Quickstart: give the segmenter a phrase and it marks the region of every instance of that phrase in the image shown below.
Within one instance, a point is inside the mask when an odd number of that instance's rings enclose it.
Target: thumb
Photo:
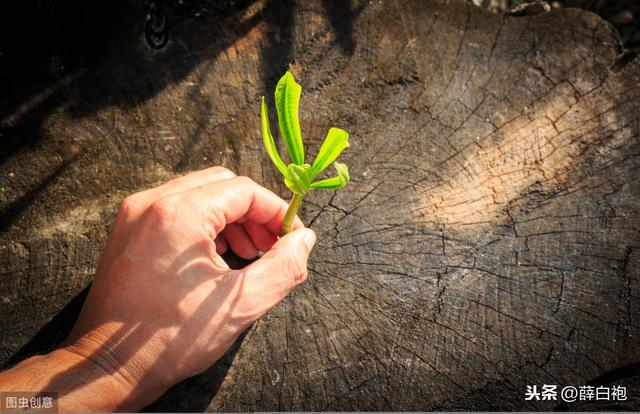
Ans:
[[[307,263],[309,255],[315,243],[316,239],[315,233],[311,229],[305,228],[299,228],[280,238],[267,253],[266,253],[258,260],[250,265],[247,270],[272,286],[273,291],[280,291],[283,297],[296,286],[305,281],[307,276]]]

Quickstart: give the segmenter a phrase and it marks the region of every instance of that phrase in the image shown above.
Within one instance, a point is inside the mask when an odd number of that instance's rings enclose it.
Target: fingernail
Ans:
[[[304,236],[303,236],[305,244],[309,251],[311,251],[315,244],[316,240],[316,236],[314,232],[310,229],[306,229],[305,232]]]

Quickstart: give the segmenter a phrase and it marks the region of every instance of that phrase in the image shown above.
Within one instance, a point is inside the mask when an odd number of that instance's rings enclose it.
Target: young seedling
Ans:
[[[294,193],[285,216],[281,231],[283,235],[292,231],[294,219],[305,195],[313,189],[333,190],[343,188],[350,178],[348,169],[346,165],[338,162],[334,162],[341,152],[349,146],[347,132],[338,128],[330,128],[327,135],[313,164],[305,164],[304,146],[302,140],[298,115],[298,109],[302,88],[295,80],[292,74],[287,71],[277,84],[275,92],[275,102],[281,136],[285,143],[287,151],[292,162],[287,166],[278,153],[270,128],[268,116],[268,110],[263,95],[261,105],[261,123],[263,139],[267,152],[272,161],[283,176],[285,185]],[[313,181],[316,177],[328,167],[332,162],[338,175],[334,177]]]

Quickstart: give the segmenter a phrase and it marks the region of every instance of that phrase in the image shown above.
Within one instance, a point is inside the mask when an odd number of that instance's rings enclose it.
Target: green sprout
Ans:
[[[281,158],[277,150],[274,139],[271,133],[268,116],[268,110],[263,95],[261,105],[261,126],[264,143],[268,154],[274,164],[284,177],[284,183],[294,193],[283,221],[282,235],[292,232],[294,219],[305,195],[313,189],[335,190],[344,187],[350,178],[348,169],[346,165],[338,162],[334,162],[341,152],[349,146],[347,132],[338,128],[330,128],[317,156],[312,165],[304,163],[304,151],[298,115],[298,109],[302,88],[295,80],[292,74],[288,70],[277,84],[275,92],[275,102],[278,118],[280,133],[292,162],[287,165]],[[334,177],[313,181],[316,177],[328,167],[332,162],[338,175]]]

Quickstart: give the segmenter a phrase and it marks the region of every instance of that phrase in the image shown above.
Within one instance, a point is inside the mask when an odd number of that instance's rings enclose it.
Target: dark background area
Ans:
[[[640,1],[634,0],[558,0],[546,2],[553,8],[568,7],[585,9],[598,14],[614,26],[619,32],[624,45],[628,49],[636,52],[640,51]],[[530,1],[522,0],[470,0],[470,3],[487,9],[496,12],[503,13]]]

